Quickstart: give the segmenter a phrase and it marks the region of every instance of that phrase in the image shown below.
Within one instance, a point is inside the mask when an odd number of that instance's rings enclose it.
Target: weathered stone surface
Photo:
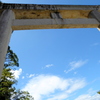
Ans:
[[[52,29],[52,28],[92,28],[92,27],[98,27],[100,25],[97,23],[97,21],[95,21],[95,23],[90,24],[90,21],[86,20],[91,18],[89,18],[89,15],[91,11],[96,10],[97,11],[98,10],[98,13],[100,11],[100,6],[99,5],[96,6],[96,5],[36,5],[36,4],[5,4],[4,2],[3,4],[0,5],[0,12],[2,12],[4,9],[12,9],[12,11],[15,13],[15,17],[16,19],[25,19],[27,21],[28,20],[29,22],[28,23],[29,25],[26,25],[27,23],[25,23],[23,25],[17,25],[18,22],[17,22],[18,20],[17,21],[15,20],[17,26],[14,26],[15,24],[13,24],[12,28],[15,30],[22,30],[22,29]],[[51,19],[53,20],[53,22],[55,22],[55,20],[54,19],[62,19],[63,21],[64,22],[65,19],[70,19],[68,20],[69,23],[69,20],[71,20],[71,24],[65,22],[66,24],[61,23],[61,24],[58,25],[57,23],[53,24],[52,23],[51,24],[49,23],[49,25],[42,23],[42,25],[39,24],[38,25],[34,25],[34,21],[32,21],[33,22],[33,26],[29,20],[32,19],[34,20],[35,19],[36,21],[35,21],[35,24],[37,23],[39,23],[39,20],[41,22],[43,19],[48,22]],[[84,24],[82,23],[82,21],[84,22],[85,21],[85,22],[89,22],[87,24],[86,23]],[[76,20],[79,20],[76,23]],[[60,16],[56,15],[59,14]],[[76,19],[76,20],[73,20],[73,19]],[[83,19],[83,20],[80,20],[80,19]],[[79,21],[79,23],[77,23]],[[23,21],[21,20],[21,21]],[[81,23],[79,24],[79,23]],[[29,19],[29,20],[28,19]],[[48,19],[48,20],[47,20]],[[41,20],[41,21],[40,20]],[[25,21],[24,21],[25,22]],[[22,22],[23,23],[23,22]],[[43,27],[42,27],[43,26]],[[45,27],[44,27],[45,26]],[[63,27],[62,27],[63,26]]]
[[[99,22],[95,19],[18,19],[14,20],[14,22],[12,28],[14,30],[21,30],[36,29],[55,29],[70,28],[95,28],[99,26]]]
[[[12,10],[4,10],[1,16],[0,17],[0,78],[1,76],[3,67],[4,67],[5,56],[6,56],[8,45],[10,38],[12,30],[11,26],[12,26],[13,19],[16,18],[14,16],[14,12],[13,14]]]
[[[40,4],[42,5],[36,4],[13,4],[7,3],[3,3],[1,4],[0,5],[0,9],[27,9],[40,10],[100,10],[100,5],[50,5]]]
[[[0,5],[0,12],[2,12],[2,10],[7,9],[12,9],[14,11],[16,19],[40,19],[51,18],[50,14],[55,12],[59,12],[61,14],[62,18],[88,18],[88,13],[89,15],[90,11],[95,10],[99,10],[100,12],[100,6],[98,5],[92,5],[94,6],[90,5],[44,5],[28,4],[4,4],[6,3]]]

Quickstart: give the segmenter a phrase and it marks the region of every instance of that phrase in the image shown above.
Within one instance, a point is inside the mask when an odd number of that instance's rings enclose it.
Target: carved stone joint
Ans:
[[[100,24],[100,12],[96,11],[98,10],[94,10],[90,12],[89,17],[91,18],[95,18]],[[100,25],[99,23],[98,29],[100,29]]]
[[[56,19],[62,19],[62,17],[60,13],[58,12],[55,12],[51,13],[51,18]]]
[[[98,10],[94,10],[90,12],[89,17],[91,18],[95,18],[100,24],[100,12],[96,11]]]

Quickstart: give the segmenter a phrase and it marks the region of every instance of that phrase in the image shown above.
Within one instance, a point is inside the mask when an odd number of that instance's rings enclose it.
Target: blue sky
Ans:
[[[15,75],[16,79],[18,79],[18,83],[16,87],[25,90],[29,91],[31,95],[36,99],[34,100],[100,100],[100,96],[96,93],[100,88],[100,31],[99,31],[95,28],[84,28],[82,29],[56,29],[30,30],[26,30],[14,31],[11,37],[10,44],[12,50],[18,55],[20,67],[15,71],[13,71]],[[41,4],[61,4],[68,5],[66,4],[79,5],[77,4],[84,5],[99,5],[100,1],[98,0],[91,0],[93,1],[87,0],[65,0],[67,1],[61,0],[47,0],[49,1],[44,0],[38,1],[40,0],[27,0],[29,1],[23,0],[14,0],[16,1],[10,0],[3,0],[3,2],[10,3],[20,3]]]

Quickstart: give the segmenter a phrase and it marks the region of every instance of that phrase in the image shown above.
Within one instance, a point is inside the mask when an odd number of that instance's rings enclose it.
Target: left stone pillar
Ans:
[[[1,78],[3,67],[4,69],[4,64],[5,58],[7,51],[8,46],[10,39],[10,38],[12,31],[12,25],[14,18],[15,20],[14,12],[12,10],[6,9],[8,10],[4,10],[1,15],[0,18],[0,78]]]

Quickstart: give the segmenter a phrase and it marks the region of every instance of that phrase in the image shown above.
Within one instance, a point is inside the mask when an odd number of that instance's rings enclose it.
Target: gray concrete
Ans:
[[[17,26],[30,25],[30,26],[33,25],[52,25],[65,24],[99,24],[99,23],[96,19],[92,18],[88,19],[18,19],[20,20],[16,19],[14,20],[13,25],[13,26]]]
[[[12,26],[13,19],[16,18],[14,16],[14,12],[13,14],[12,10],[4,10],[1,16],[0,17],[0,78],[1,76],[4,65],[5,58],[7,51],[8,45],[10,38],[12,30],[11,26]]]
[[[97,28],[99,25],[99,23],[96,19],[92,18],[88,19],[84,18],[86,19],[16,19],[14,20],[12,28],[15,30],[19,30],[30,29],[38,29],[36,28],[41,29],[46,29],[50,28],[48,29],[52,28],[50,29],[57,28],[74,28],[72,27],[77,28],[76,26],[78,26],[80,29],[80,25],[82,29],[82,24],[84,29],[86,26],[86,29],[88,24],[88,29],[90,27],[91,28],[92,27]]]

